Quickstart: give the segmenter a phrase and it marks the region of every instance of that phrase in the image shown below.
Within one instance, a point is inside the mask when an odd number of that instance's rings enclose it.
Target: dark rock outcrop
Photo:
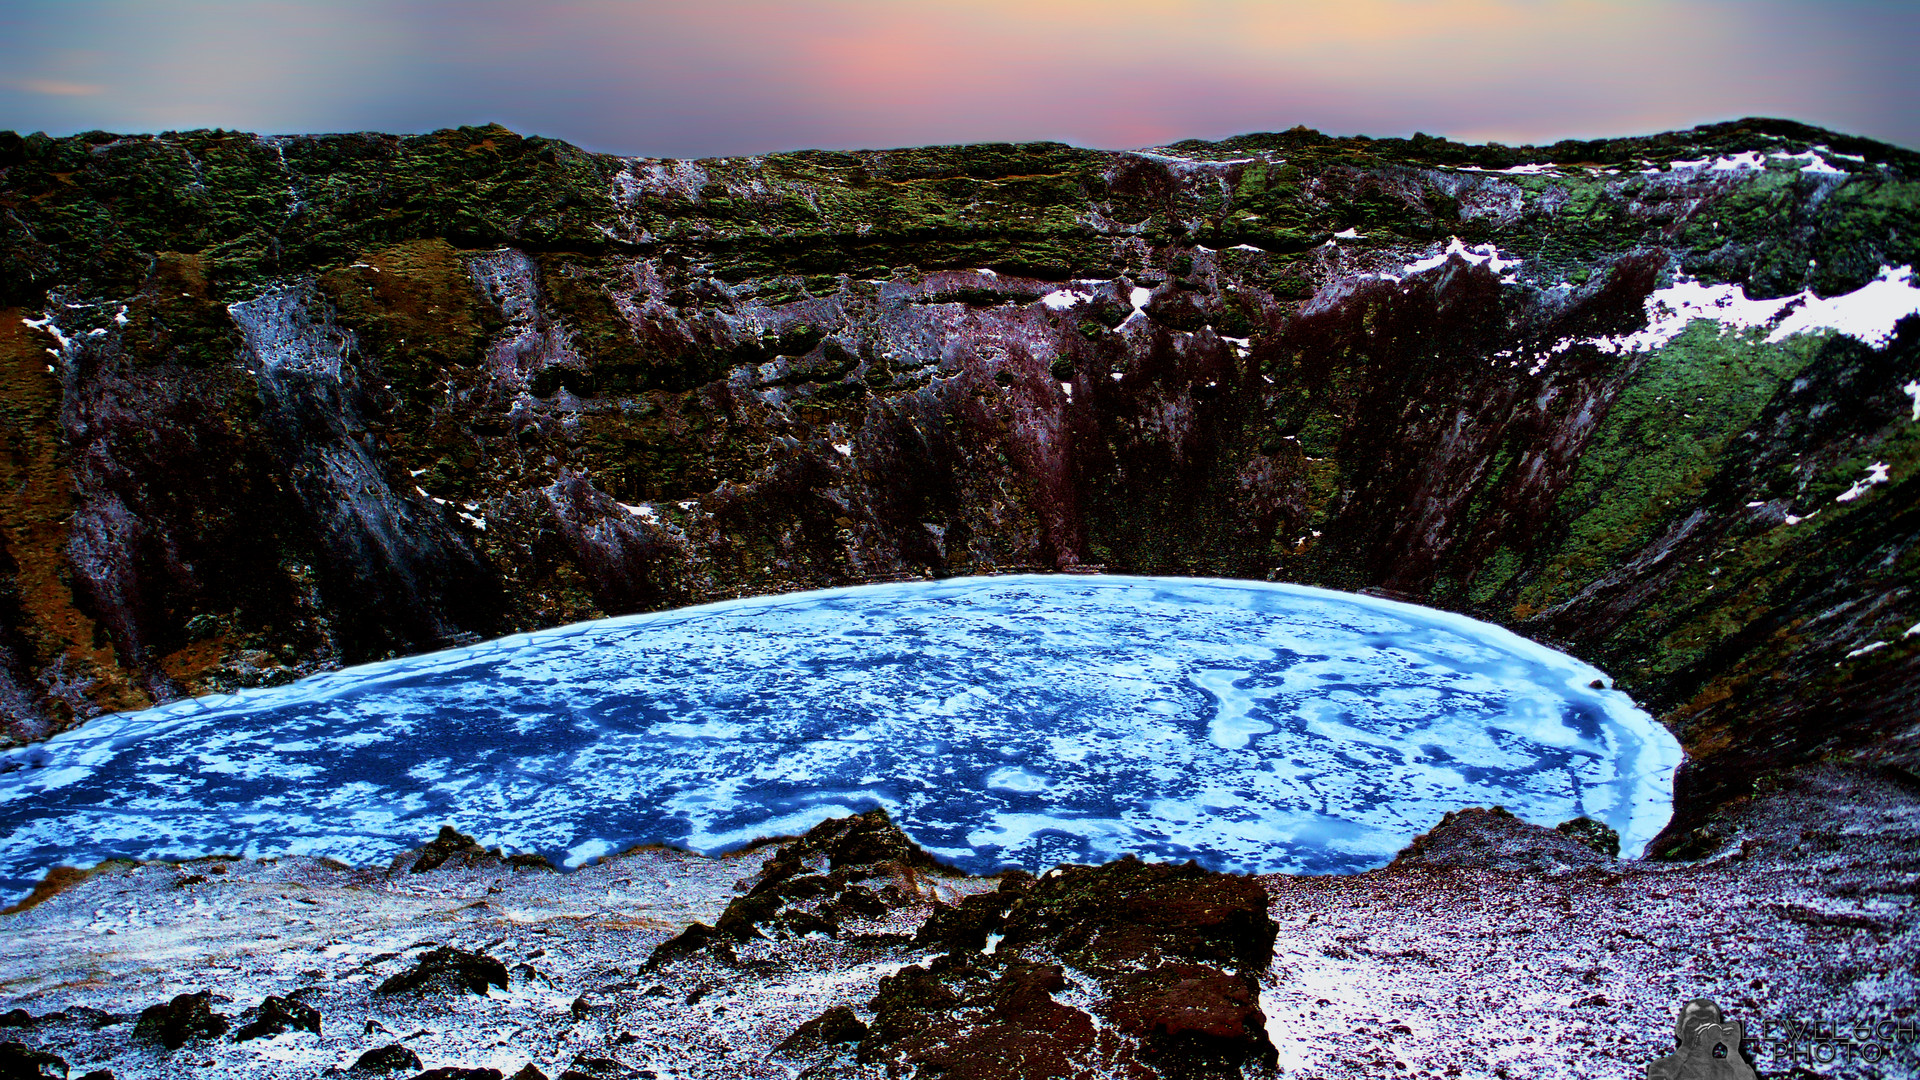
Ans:
[[[588,1078],[588,1080],[604,1080],[629,1076],[635,1071],[624,1063],[612,1058],[584,1052],[575,1055],[568,1069],[561,1075],[561,1080]]]
[[[1258,978],[1272,956],[1276,928],[1267,913],[1267,891],[1254,879],[1127,858],[1101,867],[1062,867],[1041,878],[1014,876],[995,893],[963,901],[964,914],[940,911],[923,926],[921,942],[949,948],[942,956],[885,979],[872,1005],[876,1017],[858,1047],[863,1060],[969,1077],[1033,1077],[1071,1075],[1093,1066],[1135,1062],[1171,1077],[1233,1076],[1274,1059],[1258,1006]]]
[[[228,1019],[211,1008],[212,991],[177,995],[167,1003],[152,1005],[141,1012],[134,1029],[135,1037],[155,1041],[169,1050],[177,1050],[191,1040],[216,1038],[226,1033],[230,1026]]]
[[[498,855],[480,847],[473,838],[460,833],[451,826],[442,826],[437,838],[425,845],[409,870],[413,873],[423,873],[436,869],[458,856],[462,862],[486,861],[490,858],[498,859]]]
[[[1549,829],[1524,822],[1505,809],[1499,806],[1448,812],[1432,830],[1414,838],[1390,865],[1396,868],[1469,869],[1508,873],[1548,874],[1606,865],[1612,857],[1597,848],[1591,840],[1564,827]]]
[[[1253,878],[1126,858],[1102,867],[1062,867],[1039,879],[1020,871],[1003,874],[996,889],[954,899],[936,887],[938,865],[877,811],[825,822],[777,849],[713,926],[697,924],[655,949],[647,965],[693,986],[685,1001],[692,1006],[716,986],[736,986],[758,969],[792,963],[809,941],[826,941],[864,957],[931,956],[881,979],[868,1024],[848,1005],[835,1006],[799,1025],[774,1051],[808,1069],[873,1064],[895,1071],[984,1078],[1063,1076],[1127,1062],[1169,1077],[1234,1076],[1272,1058],[1258,1005],[1259,977],[1272,957],[1276,931],[1264,887]]]
[[[271,995],[264,999],[258,1008],[256,1017],[241,1027],[234,1035],[235,1041],[243,1041],[280,1034],[290,1030],[307,1030],[317,1035],[321,1033],[322,1016],[317,1008],[298,1000]]]
[[[410,967],[384,980],[374,992],[381,994],[450,994],[469,993],[485,996],[494,985],[505,991],[509,984],[509,973],[504,964],[492,957],[447,946],[439,946],[421,955]]]
[[[885,928],[875,925],[895,909],[921,901],[918,880],[939,865],[894,826],[884,809],[823,822],[798,839],[778,848],[745,894],[731,902],[713,926],[697,922],[655,948],[645,965],[651,970],[682,956],[708,951],[731,958],[731,944],[770,935],[799,936],[817,932],[835,936],[852,927],[868,936],[892,936],[904,941],[913,938],[912,926]]]
[[[800,1056],[837,1044],[849,1044],[861,1042],[869,1033],[869,1029],[848,1006],[840,1005],[831,1008],[803,1024],[774,1048],[776,1054]]]
[[[16,1041],[0,1042],[0,1080],[66,1080],[69,1070],[67,1062],[57,1055],[48,1052],[31,1049]]]
[[[1618,831],[1602,822],[1583,816],[1559,824],[1555,828],[1558,832],[1590,847],[1607,857],[1617,857],[1621,851]]]
[[[422,1064],[418,1057],[412,1050],[401,1044],[391,1044],[362,1053],[350,1068],[352,1072],[366,1074],[385,1074],[410,1069],[420,1069]]]

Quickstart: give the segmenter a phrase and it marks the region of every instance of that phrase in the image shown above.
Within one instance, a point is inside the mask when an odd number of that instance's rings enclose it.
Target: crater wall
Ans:
[[[1683,854],[1713,845],[1715,812],[1771,773],[1823,758],[1912,771],[1920,757],[1920,491],[1919,155],[1786,121],[1751,120],[1650,137],[1525,147],[1327,137],[1304,129],[1127,153],[1035,143],[672,162],[604,156],[499,129],[265,138],[233,132],[0,136],[0,706],[8,740],[36,740],[101,713],[524,629],[740,595],[907,577],[1040,570],[1225,575],[1374,591],[1492,620],[1599,664],[1674,730],[1690,752],[1664,851]]]

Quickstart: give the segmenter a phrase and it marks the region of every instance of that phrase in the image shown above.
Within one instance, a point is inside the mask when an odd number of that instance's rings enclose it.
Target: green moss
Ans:
[[[1749,427],[1780,387],[1803,369],[1819,345],[1816,338],[1798,337],[1774,346],[1758,342],[1758,335],[1721,334],[1718,324],[1701,319],[1650,358],[1623,388],[1585,452],[1559,507],[1569,524],[1568,536],[1520,595],[1523,602],[1536,610],[1564,600],[1588,582],[1616,567],[1623,553],[1640,549],[1711,495],[1706,486],[1718,471],[1727,442]]]
[[[1468,598],[1475,607],[1484,607],[1492,601],[1495,595],[1508,585],[1523,566],[1519,556],[1510,546],[1502,545],[1483,563],[1474,576],[1468,591]]]

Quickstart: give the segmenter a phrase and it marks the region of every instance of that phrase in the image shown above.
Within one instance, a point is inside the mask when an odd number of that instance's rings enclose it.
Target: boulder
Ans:
[[[68,1066],[65,1060],[49,1052],[31,1049],[16,1041],[0,1042],[0,1080],[67,1080]]]
[[[352,1072],[366,1074],[383,1074],[422,1067],[421,1061],[413,1051],[401,1044],[392,1044],[363,1053],[350,1068]]]
[[[317,1009],[300,1001],[274,996],[267,996],[259,1007],[257,1017],[242,1027],[235,1035],[235,1040],[240,1042],[283,1033],[289,1030],[306,1030],[316,1034],[321,1033],[321,1015]]]
[[[868,1035],[867,1025],[858,1019],[850,1007],[841,1005],[829,1009],[820,1015],[806,1022],[775,1048],[774,1053],[782,1055],[799,1055],[812,1052],[834,1044],[857,1043]]]
[[[410,869],[411,873],[420,874],[439,868],[450,860],[460,856],[462,863],[468,865],[498,860],[498,855],[480,847],[475,839],[459,832],[451,826],[443,825],[436,839],[424,846]]]
[[[423,954],[410,968],[386,979],[376,990],[379,995],[471,992],[487,996],[492,985],[507,990],[510,974],[502,962],[482,954],[442,946]]]
[[[226,1017],[212,1010],[210,990],[179,995],[167,1003],[150,1006],[141,1013],[134,1030],[135,1037],[157,1041],[170,1050],[178,1049],[190,1040],[215,1038],[226,1033],[231,1025]]]

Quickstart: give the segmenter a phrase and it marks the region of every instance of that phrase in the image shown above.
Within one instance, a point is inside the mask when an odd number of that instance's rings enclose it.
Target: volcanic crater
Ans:
[[[1285,132],[1119,153],[1033,143],[683,161],[611,157],[489,126],[417,135],[0,135],[0,725],[22,747],[107,714],[590,619],[849,584],[1040,572],[1240,578],[1364,592],[1491,621],[1603,669],[1683,747],[1671,821],[1639,859],[1619,859],[1593,829],[1550,830],[1489,807],[1451,812],[1383,868],[1357,874],[1243,876],[1132,859],[980,879],[951,870],[874,812],[719,858],[642,847],[562,875],[452,830],[381,868],[299,857],[115,863],[56,872],[0,922],[5,1068],[161,1076],[214,1066],[228,1075],[651,1076],[1559,1076],[1636,1072],[1670,1048],[1674,1011],[1703,995],[1746,1024],[1761,1073],[1878,1076],[1915,1072],[1920,779],[1920,487],[1920,155],[1788,121],[1755,119],[1654,136],[1515,147]],[[1806,1022],[1892,1033],[1808,1043]]]

